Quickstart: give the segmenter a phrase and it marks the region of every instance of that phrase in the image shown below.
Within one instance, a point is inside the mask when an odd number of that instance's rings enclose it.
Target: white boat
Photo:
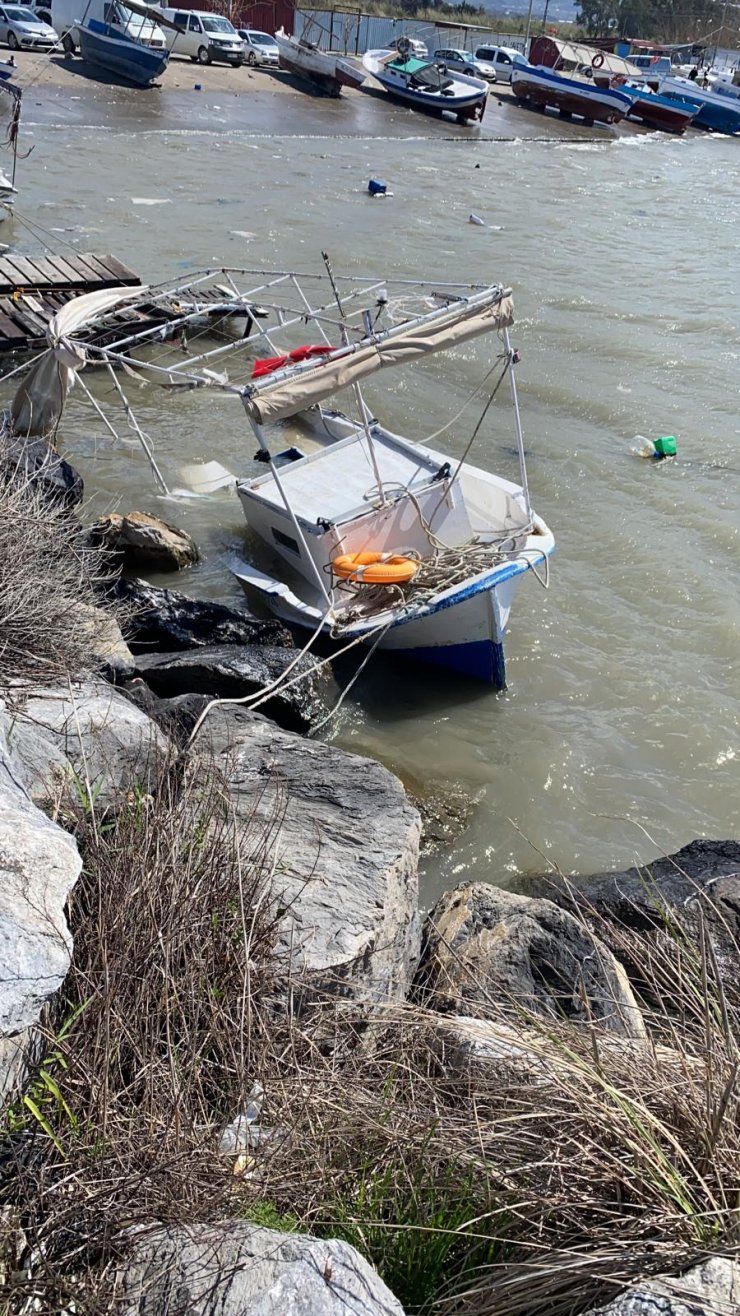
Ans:
[[[464,73],[450,72],[444,65],[417,58],[411,54],[408,41],[400,38],[397,50],[383,49],[368,50],[363,57],[363,66],[380,84],[391,97],[416,108],[435,114],[452,113],[462,122],[482,120],[488,99],[489,83]]]
[[[364,72],[350,61],[334,53],[322,51],[318,46],[303,37],[297,38],[287,35],[281,27],[275,34],[275,41],[278,47],[280,67],[319,86],[330,95],[339,96],[343,87],[360,88],[365,80]]]
[[[589,126],[597,121],[609,124],[618,122],[628,114],[632,107],[632,98],[619,90],[600,87],[585,79],[567,77],[541,66],[516,68],[512,75],[511,86],[516,100],[520,103],[529,102],[543,109],[549,107],[556,108],[564,118],[576,113]]]
[[[528,573],[545,585],[554,536],[530,504],[515,376],[518,355],[508,339],[514,312],[510,290],[502,286],[333,277],[328,261],[326,275],[263,272],[243,291],[235,281],[258,271],[218,270],[172,290],[140,290],[141,305],[165,299],[183,313],[170,327],[174,333],[207,315],[246,317],[246,333],[216,347],[198,341],[198,355],[185,359],[173,348],[171,361],[162,360],[161,325],[137,331],[105,346],[86,345],[87,360],[104,362],[115,379],[127,422],[139,436],[163,492],[168,488],[123,389],[127,375],[161,381],[170,389],[219,388],[238,398],[259,444],[256,469],[236,481],[236,488],[255,546],[249,560],[233,568],[242,587],[290,624],[334,639],[343,647],[368,644],[504,687],[504,640],[515,593]],[[362,383],[389,367],[410,366],[445,351],[453,351],[491,334],[496,356],[482,360],[476,407],[478,418],[462,457],[397,433],[372,416],[361,390]],[[470,460],[479,431],[502,417],[495,399],[506,384],[518,460],[517,480],[490,473]],[[33,416],[50,410],[34,393],[34,380],[25,380],[16,410],[34,396]],[[212,368],[226,358],[247,376],[239,382]],[[32,369],[55,387],[59,371],[42,360]],[[67,321],[55,330],[67,364],[74,354],[64,332]],[[211,489],[235,481],[215,479],[212,462],[203,471]],[[336,394],[348,395],[354,416],[336,410]],[[224,296],[221,303],[200,290],[206,285]],[[146,340],[156,347],[151,361],[144,350]],[[135,310],[134,289],[123,294]],[[109,413],[104,422],[115,433]]]

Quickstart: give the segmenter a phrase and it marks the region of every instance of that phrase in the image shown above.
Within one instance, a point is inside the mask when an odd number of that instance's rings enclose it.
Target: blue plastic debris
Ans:
[[[373,178],[369,180],[368,187],[368,191],[370,195],[385,195],[387,192],[387,184],[377,179]]]

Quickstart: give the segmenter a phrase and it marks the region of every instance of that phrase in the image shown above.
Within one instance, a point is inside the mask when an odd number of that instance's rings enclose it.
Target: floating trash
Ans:
[[[469,223],[476,226],[480,226],[485,227],[485,221],[479,216],[472,212],[471,212],[469,216]]]

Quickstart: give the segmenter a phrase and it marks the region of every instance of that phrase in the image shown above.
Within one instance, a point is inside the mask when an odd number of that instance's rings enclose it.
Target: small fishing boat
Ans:
[[[410,53],[410,45],[407,39],[400,38],[396,50],[384,49],[368,50],[363,57],[363,66],[380,84],[391,97],[404,103],[433,114],[452,113],[462,122],[483,120],[489,91],[489,82],[458,72],[451,73],[444,65],[417,58]]]
[[[556,108],[563,117],[580,116],[588,126],[597,121],[612,124],[618,122],[628,114],[632,106],[632,99],[621,90],[599,87],[589,81],[566,77],[542,66],[524,68],[516,67],[512,75],[512,90],[518,102],[531,104],[544,110],[548,107]]]
[[[287,35],[281,27],[275,34],[275,42],[278,48],[280,67],[318,86],[327,94],[338,98],[343,87],[359,89],[365,80],[365,73],[350,61],[334,53],[324,51],[304,37],[298,38]]]
[[[647,127],[682,134],[693,121],[700,108],[698,101],[692,100],[679,101],[657,93],[644,83],[629,80],[612,84],[632,99],[632,105],[627,117],[644,123]]]
[[[698,110],[693,121],[694,125],[725,134],[733,135],[740,134],[740,100],[726,93],[700,87],[691,79],[680,77],[664,78],[660,85],[660,95],[682,104],[691,102],[698,103]]]
[[[162,75],[169,61],[169,52],[158,28],[165,26],[175,27],[161,13],[134,0],[127,0],[126,4],[114,1],[105,7],[106,20],[89,17],[75,29],[81,55],[88,63],[113,73],[139,86],[149,86]]]
[[[508,338],[514,315],[511,291],[506,286],[335,276],[325,256],[325,275],[221,269],[170,289],[116,289],[72,301],[56,318],[49,341],[65,365],[64,373],[40,357],[22,383],[12,410],[22,424],[43,414],[48,428],[57,427],[77,348],[68,337],[74,324],[88,323],[85,349],[78,357],[107,367],[127,424],[137,434],[162,492],[171,492],[124,388],[128,377],[168,388],[174,401],[185,390],[224,391],[240,402],[259,448],[238,478],[213,461],[179,474],[196,496],[235,487],[251,534],[250,559],[231,566],[242,588],[287,622],[350,648],[367,645],[480,679],[499,689],[505,686],[504,640],[515,595],[528,574],[546,587],[554,535],[531,507],[515,375],[519,357]],[[386,369],[428,362],[436,354],[471,347],[489,334],[495,354],[481,353],[479,384],[460,411],[458,398],[449,400],[456,419],[479,397],[467,442],[446,452],[433,442],[448,426],[426,417],[437,433],[418,442],[374,418],[361,387]],[[161,328],[137,329],[103,345],[90,341],[90,325],[103,327],[106,318],[89,320],[88,308],[98,306],[109,316],[118,296],[132,308],[167,297],[182,313],[169,329],[182,339],[204,316],[245,317],[245,329],[213,347],[198,337],[195,356],[173,348],[170,360],[163,359]],[[501,432],[500,392],[507,386],[519,478],[512,480],[473,463],[470,456],[480,433]],[[338,392],[348,396],[352,414],[339,410],[333,400]],[[87,392],[110,433],[116,427]]]

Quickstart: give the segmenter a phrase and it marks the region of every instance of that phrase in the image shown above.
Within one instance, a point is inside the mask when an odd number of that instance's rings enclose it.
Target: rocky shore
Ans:
[[[334,702],[330,679],[316,677],[281,624],[156,587],[136,573],[157,570],[156,548],[172,552],[176,529],[147,520],[82,532],[73,515],[82,491],[74,473],[35,446],[33,453],[5,452],[0,514],[18,519],[17,559],[0,570],[0,946],[0,1083],[4,1112],[0,1269],[3,1310],[228,1314],[472,1312],[533,1313],[600,1312],[605,1316],[728,1316],[740,1306],[737,1053],[740,844],[703,841],[630,872],[541,880],[534,895],[507,893],[490,880],[452,889],[422,918],[417,873],[423,819],[398,780],[379,763],[340,751],[310,734]],[[12,599],[13,573],[38,571],[54,543],[57,562],[44,582],[60,642],[44,648],[39,595]],[[106,579],[69,598],[64,554],[78,552],[80,533],[92,555],[115,551]],[[22,516],[46,511],[43,552],[33,557]],[[78,620],[69,652],[60,618],[75,604]]]

